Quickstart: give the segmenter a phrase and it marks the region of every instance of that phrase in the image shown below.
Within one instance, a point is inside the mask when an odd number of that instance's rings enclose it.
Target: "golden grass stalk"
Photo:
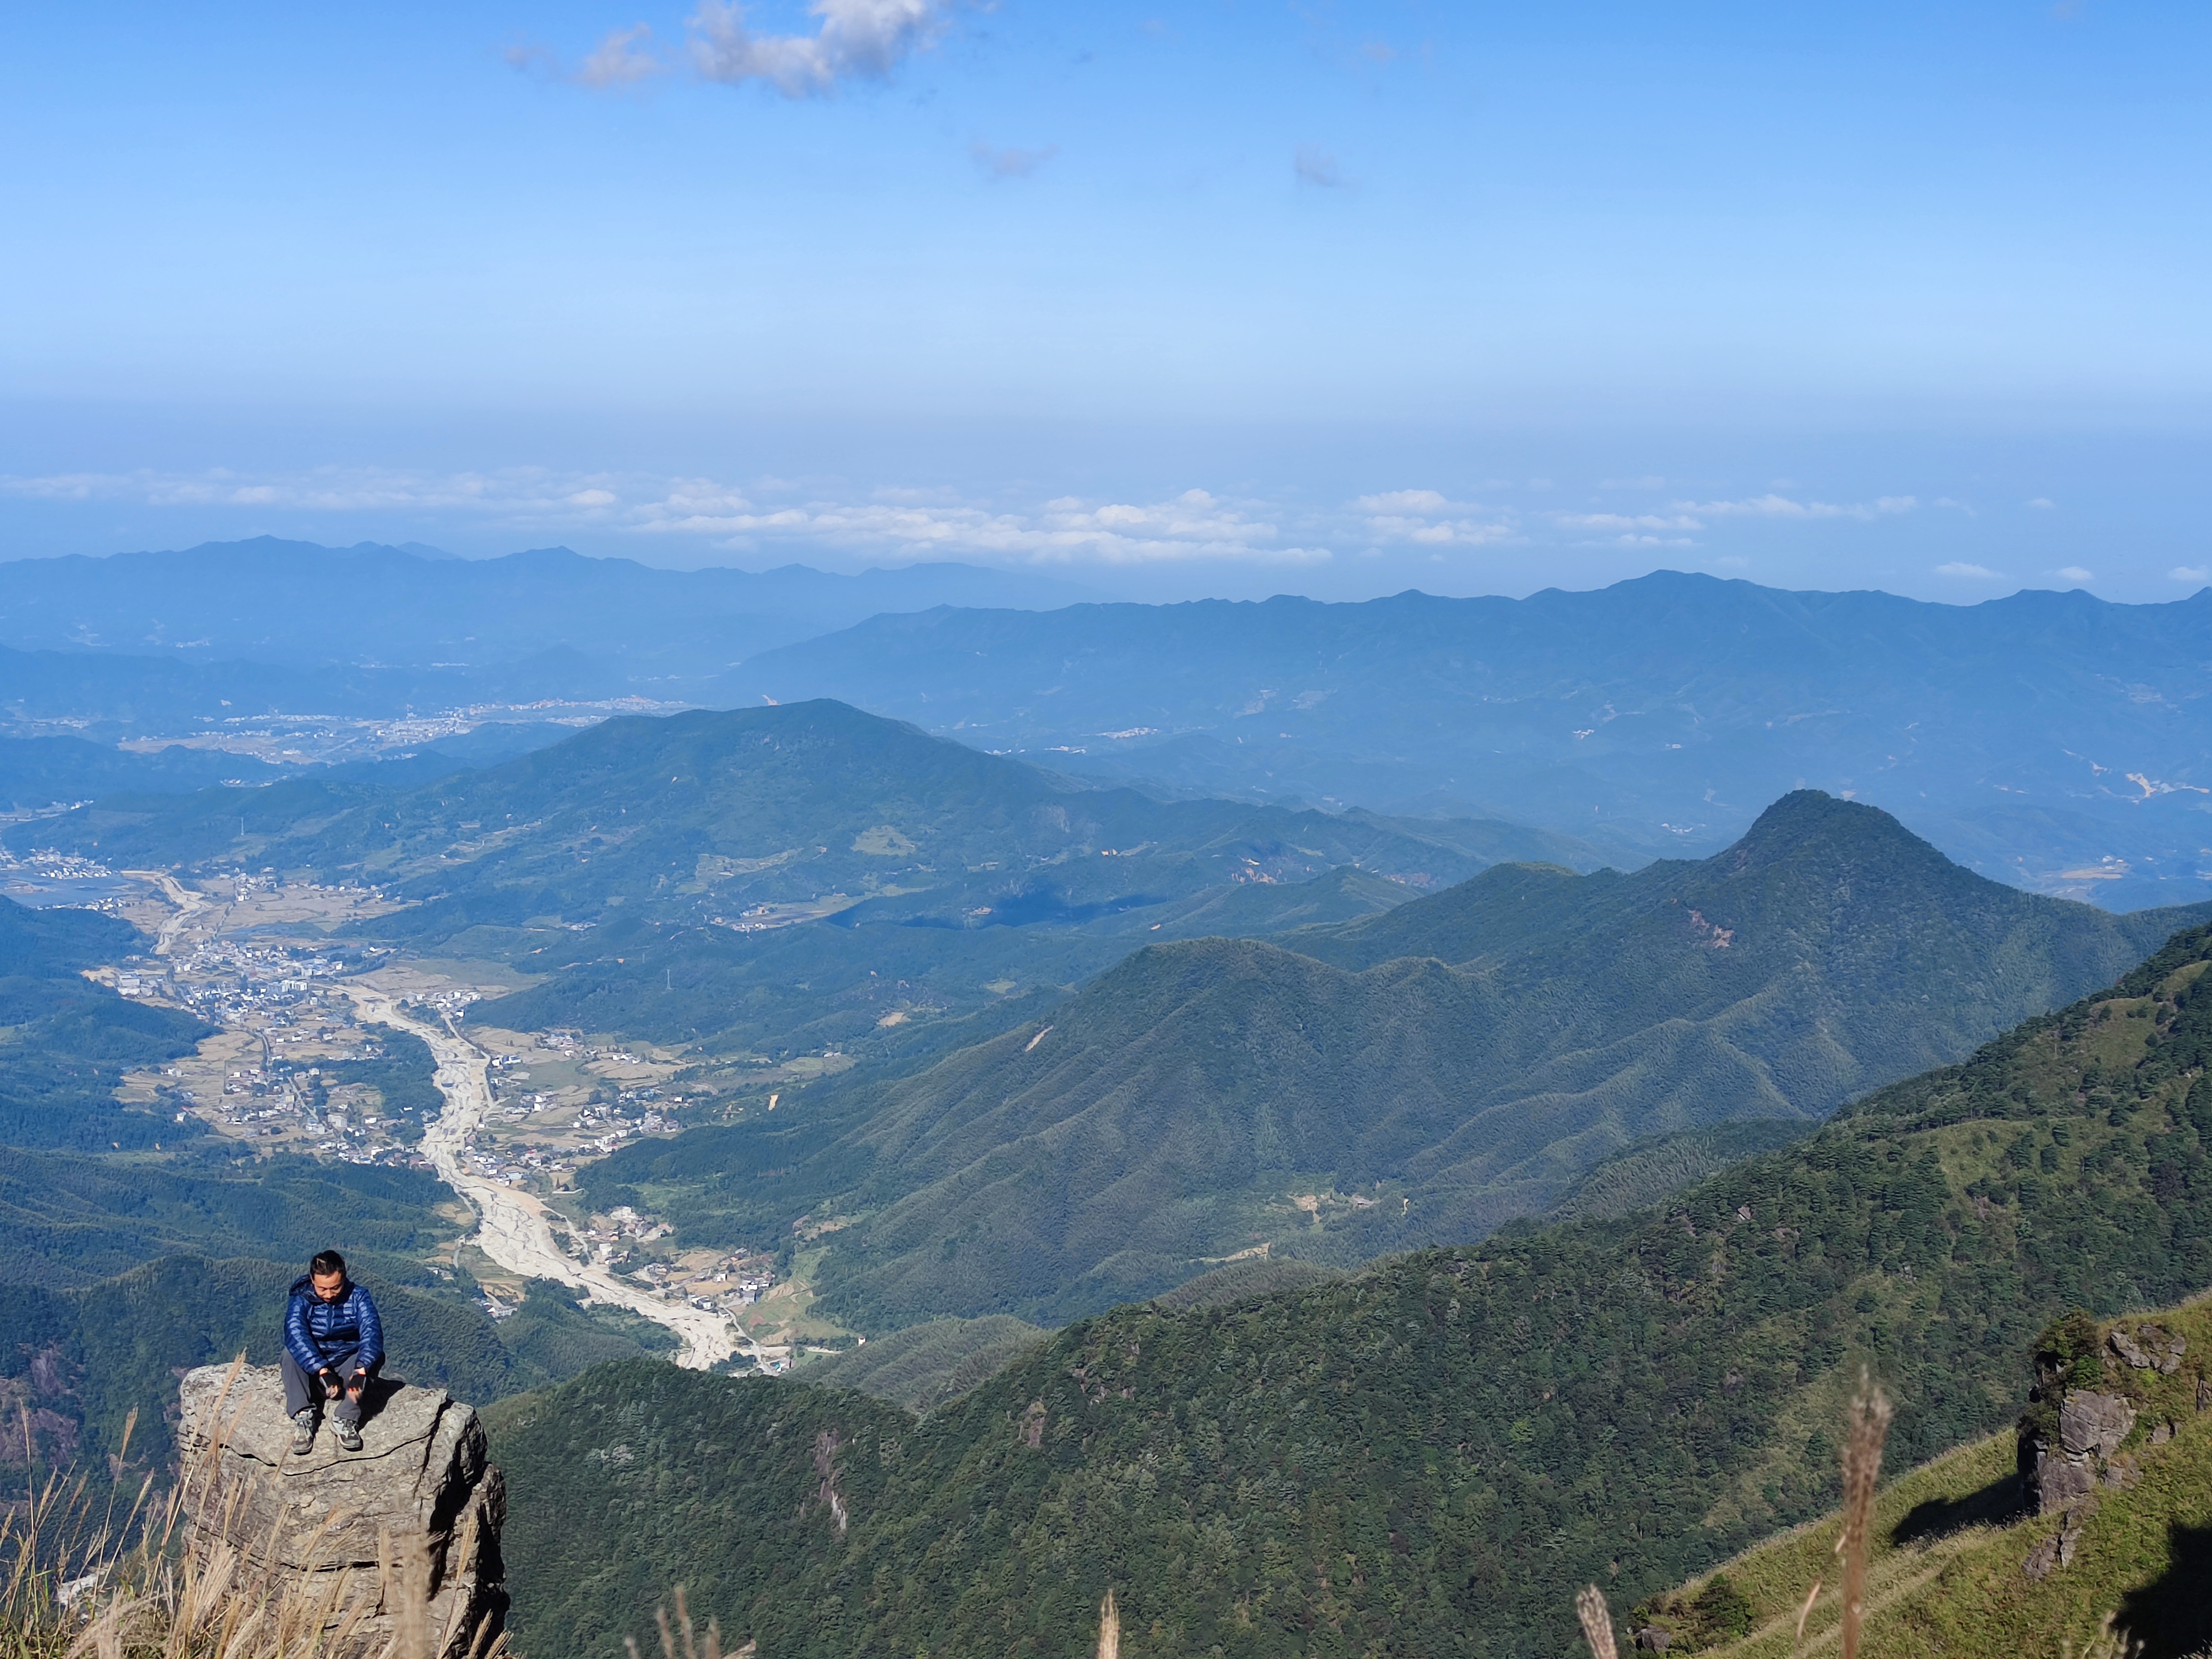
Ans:
[[[1585,1587],[1577,1599],[1577,1613],[1595,1659],[1618,1659],[1613,1626],[1607,1601],[1600,1589],[1594,1583]]]
[[[1893,1414],[1890,1402],[1863,1367],[1859,1389],[1849,1409],[1842,1460],[1844,1517],[1836,1551],[1843,1558],[1842,1612],[1842,1659],[1856,1659],[1861,1628],[1874,1497],[1885,1441]]]

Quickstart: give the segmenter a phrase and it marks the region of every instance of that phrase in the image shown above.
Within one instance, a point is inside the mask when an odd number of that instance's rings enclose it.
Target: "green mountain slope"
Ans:
[[[1004,1369],[1012,1358],[1047,1338],[1042,1329],[1002,1315],[975,1320],[940,1320],[908,1328],[838,1354],[805,1363],[798,1372],[811,1385],[820,1388],[856,1389],[921,1415],[959,1395]]]
[[[2105,1486],[2069,1515],[2031,1516],[2017,1471],[2019,1437],[2009,1431],[1970,1444],[1888,1482],[1875,1500],[1862,1650],[1874,1659],[1980,1658],[2039,1652],[2135,1652],[2148,1659],[2181,1659],[2212,1646],[2212,1408],[2201,1394],[2203,1359],[2170,1374],[2125,1364],[2106,1327],[2089,1333],[2101,1361],[2094,1391],[2128,1401],[2136,1418],[2117,1462],[2125,1484]],[[1832,1651],[1838,1648],[1841,1605],[1833,1547],[1841,1516],[1832,1514],[1762,1544],[1632,1611],[1630,1626],[1668,1629],[1670,1652],[1704,1652],[1740,1659],[1788,1659],[1798,1650]],[[2212,1347],[2212,1306],[2201,1297],[2192,1305],[2118,1324],[2130,1340],[2144,1322],[2185,1340],[2195,1358]]]
[[[518,1512],[561,1517],[510,1542],[512,1579],[524,1645],[611,1656],[665,1584],[713,1585],[692,1607],[776,1656],[1089,1652],[1098,1598],[1113,1586],[1132,1651],[1258,1656],[1381,1652],[1516,1656],[1571,1650],[1572,1591],[1595,1580],[1622,1606],[1662,1589],[1835,1501],[1833,1428],[1847,1381],[1871,1364],[1899,1405],[1891,1462],[1906,1466],[2000,1428],[2019,1408],[2027,1344],[2069,1305],[2108,1313],[2179,1301],[2212,1277],[2212,928],[2182,935],[2109,992],[2026,1023],[1960,1064],[1881,1090],[1793,1146],[1734,1166],[1647,1212],[1410,1255],[1354,1278],[1255,1303],[1185,1311],[1131,1306],[1068,1327],[1036,1353],[917,1424],[860,1396],[642,1369],[589,1372],[505,1422],[494,1442]],[[585,1635],[570,1589],[589,1577],[603,1588]]]
[[[37,911],[0,899],[0,1145],[21,1147],[140,1148],[197,1133],[201,1126],[176,1124],[173,1114],[122,1108],[112,1095],[125,1072],[187,1053],[210,1029],[184,1013],[137,1004],[82,977],[82,969],[120,957],[144,943],[136,930],[118,919],[69,908]]]
[[[47,844],[132,867],[226,860],[374,881],[416,903],[365,929],[410,945],[511,963],[543,981],[482,1017],[508,1024],[574,1024],[667,1041],[714,1036],[731,1047],[855,1052],[901,1042],[878,1023],[894,1011],[912,1022],[988,1006],[1009,986],[1064,985],[1091,976],[1143,938],[1252,933],[1358,917],[1508,859],[1547,858],[1595,868],[1599,854],[1563,836],[1497,823],[1427,823],[1211,800],[1160,801],[1127,788],[1094,788],[828,702],[609,721],[550,748],[402,790],[361,778],[297,778],[259,790],[115,799],[11,830],[9,845]],[[1340,868],[1351,874],[1310,892],[1299,888]]]
[[[857,1218],[833,1238],[819,1273],[828,1305],[870,1328],[936,1316],[1004,1312],[1049,1322],[1154,1293],[1219,1261],[1264,1245],[1342,1264],[1437,1240],[1477,1237],[1508,1218],[1543,1212],[1582,1170],[1636,1139],[1725,1121],[1822,1116],[1853,1092],[1964,1054],[1998,1030],[2112,979],[2180,919],[2171,913],[2124,917],[2006,888],[1957,868],[1879,811],[1804,791],[1778,802],[1739,844],[1705,863],[1662,865],[1630,878],[1509,867],[1340,929],[1304,929],[1277,943],[1202,939],[1140,950],[1046,1016],[904,1079],[825,1100],[814,1123],[711,1132],[617,1154],[586,1176],[592,1189],[641,1184],[705,1238],[717,1212],[781,1226],[809,1207]],[[1340,949],[1358,965],[1377,935],[1441,948],[1351,971],[1318,958]],[[1490,950],[1481,920],[1503,915]]]
[[[398,1272],[453,1237],[459,1229],[434,1214],[453,1194],[428,1171],[286,1158],[227,1157],[230,1145],[216,1141],[207,1157],[181,1159],[148,1153],[97,1156],[0,1146],[0,1282],[73,1289],[126,1271],[161,1255],[272,1255],[301,1261],[338,1238],[349,1254]]]

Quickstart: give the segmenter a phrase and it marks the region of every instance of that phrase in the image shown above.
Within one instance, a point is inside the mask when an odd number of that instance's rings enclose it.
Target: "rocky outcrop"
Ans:
[[[2081,1389],[2069,1389],[2060,1402],[2056,1440],[2038,1438],[2023,1447],[2023,1462],[2032,1512],[2040,1516],[2071,1507],[2090,1496],[2100,1486],[2118,1486],[2130,1484],[2134,1473],[2132,1461],[2118,1456],[2119,1449],[2136,1424],[2136,1407],[2121,1396]]]
[[[2126,1365],[2136,1370],[2154,1370],[2162,1375],[2172,1375],[2179,1370],[2188,1346],[2186,1340],[2157,1324],[2143,1323],[2131,1332],[2119,1328],[2113,1329],[2107,1337],[2108,1346]]]
[[[281,1582],[288,1575],[332,1607],[353,1609],[349,1635],[368,1648],[388,1641],[404,1607],[427,1599],[430,1655],[461,1659],[505,1611],[498,1536],[504,1519],[504,1483],[487,1461],[485,1436],[473,1410],[441,1390],[384,1379],[374,1385],[362,1427],[363,1449],[345,1453],[325,1422],[309,1455],[294,1456],[280,1375],[275,1368],[203,1367],[182,1378],[178,1440],[187,1516],[196,1544],[229,1544],[249,1571]]]

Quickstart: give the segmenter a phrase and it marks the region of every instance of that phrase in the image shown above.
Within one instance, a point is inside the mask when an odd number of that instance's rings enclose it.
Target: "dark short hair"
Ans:
[[[343,1275],[347,1268],[343,1255],[334,1249],[325,1249],[315,1255],[309,1264],[312,1275],[327,1277],[333,1273]]]

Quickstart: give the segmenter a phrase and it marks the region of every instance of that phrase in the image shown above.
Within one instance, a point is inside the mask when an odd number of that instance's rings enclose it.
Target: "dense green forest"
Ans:
[[[0,1147],[0,1282],[69,1289],[119,1273],[154,1256],[173,1252],[269,1256],[299,1261],[339,1239],[351,1254],[414,1283],[423,1273],[419,1259],[454,1237],[461,1224],[436,1212],[453,1202],[452,1192],[428,1171],[283,1156],[257,1159],[237,1151],[237,1144],[206,1136],[187,1158],[110,1153],[103,1157]]]
[[[140,1005],[83,977],[82,969],[113,961],[143,944],[135,928],[116,918],[75,908],[35,910],[0,900],[0,1146],[142,1149],[199,1133],[199,1125],[175,1123],[173,1113],[123,1108],[113,1097],[125,1072],[186,1054],[210,1029],[185,1013]]]
[[[1346,1266],[1407,1247],[1480,1237],[1503,1221],[1545,1211],[1591,1165],[1638,1140],[1745,1119],[1817,1120],[1853,1093],[1964,1054],[2015,1022],[2107,982],[2200,909],[2120,915],[2018,891],[1965,872],[1878,810],[1805,790],[1776,803],[1739,843],[1709,860],[1656,864],[1632,876],[1506,865],[1368,919],[1251,940],[1211,939],[1146,946],[1034,1019],[900,1079],[852,1079],[799,1096],[781,1114],[628,1148],[587,1170],[582,1182],[601,1205],[635,1198],[675,1220],[687,1241],[775,1246],[803,1216],[845,1216],[817,1273],[826,1307],[871,1332],[925,1318],[1001,1313],[1048,1324],[1147,1296],[1256,1247]]]
[[[611,1656],[671,1583],[690,1585],[694,1612],[778,1655],[1084,1654],[1100,1596],[1114,1588],[1132,1650],[1170,1655],[1557,1654],[1573,1649],[1572,1591],[1594,1580],[1625,1605],[1834,1502],[1838,1409],[1846,1380],[1869,1364],[1899,1404],[1889,1457],[1905,1465],[2003,1425],[2020,1408],[2036,1332],[2069,1306],[2106,1313],[2176,1301],[2212,1281],[2212,928],[2182,934],[2109,991],[2027,1021],[1965,1060],[1875,1092],[1796,1144],[1748,1159],[1628,1217],[1582,1220],[1395,1258],[1352,1278],[1192,1310],[1130,1305],[1069,1326],[1000,1375],[919,1420],[865,1395],[626,1364],[498,1408],[495,1443],[517,1516],[508,1547],[522,1644]]]

